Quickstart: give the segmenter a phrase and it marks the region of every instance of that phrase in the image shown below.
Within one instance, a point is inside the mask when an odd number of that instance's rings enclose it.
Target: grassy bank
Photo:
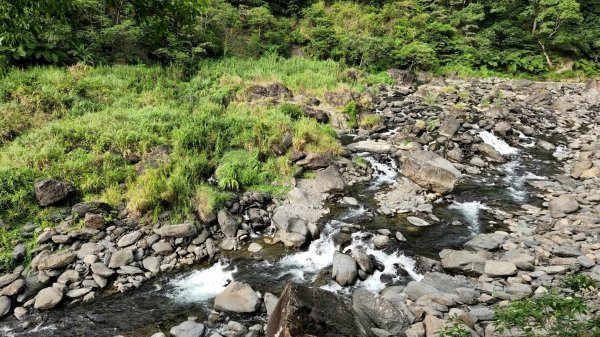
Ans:
[[[73,182],[79,192],[76,200],[100,200],[114,206],[123,203],[131,213],[155,216],[168,209],[173,211],[171,221],[178,221],[193,213],[202,218],[234,191],[247,189],[282,192],[295,169],[288,161],[289,152],[278,157],[271,150],[272,145],[280,142],[286,131],[293,134],[293,148],[307,152],[338,152],[340,147],[333,129],[314,120],[289,114],[290,106],[249,102],[243,96],[251,85],[280,82],[298,95],[322,97],[324,92],[345,89],[364,90],[361,84],[346,79],[344,68],[335,62],[268,57],[257,60],[228,59],[204,62],[190,79],[178,68],[131,66],[51,68],[37,68],[11,71],[0,86],[0,219],[14,228],[7,230],[1,228],[1,261],[9,261],[11,248],[21,240],[19,228],[29,220],[41,226],[54,226],[47,219],[54,208],[42,209],[35,200],[32,187],[35,180],[57,176]],[[210,177],[217,178],[214,184],[208,183]]]

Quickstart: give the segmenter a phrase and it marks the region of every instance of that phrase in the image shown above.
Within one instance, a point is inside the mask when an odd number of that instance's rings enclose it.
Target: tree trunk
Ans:
[[[548,67],[553,67],[553,63],[552,63],[550,58],[546,50],[544,45],[539,39],[538,42],[540,45],[542,49],[542,51],[546,59],[547,63],[550,66]]]

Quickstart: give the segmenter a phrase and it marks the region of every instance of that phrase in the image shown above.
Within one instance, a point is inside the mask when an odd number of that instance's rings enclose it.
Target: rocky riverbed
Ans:
[[[433,336],[453,318],[474,336],[502,336],[493,329],[494,310],[511,300],[537,296],[561,285],[561,278],[576,271],[600,282],[600,85],[597,80],[586,83],[542,83],[520,80],[431,79],[419,86],[402,77],[397,85],[380,85],[365,106],[369,114],[378,115],[379,124],[354,134],[340,130],[345,150],[337,157],[298,153],[295,159],[303,171],[316,170],[315,178],[299,179],[283,201],[264,193],[246,193],[227,203],[227,207],[201,223],[194,219],[178,224],[167,223],[168,214],[159,215],[157,220],[136,217],[101,203],[81,203],[54,215],[58,225],[48,230],[26,225],[23,235],[37,234],[39,245],[26,270],[22,265],[0,277],[0,333],[9,336],[286,336]],[[40,205],[52,205],[69,196],[76,188],[59,178],[36,182],[35,191]],[[342,117],[325,107],[346,98],[328,94],[326,103],[311,102],[305,111],[323,121],[338,122]],[[600,315],[600,295],[597,289],[585,295],[592,308],[588,317]],[[14,246],[13,259],[24,262],[25,247]],[[165,147],[156,151],[169,154]]]

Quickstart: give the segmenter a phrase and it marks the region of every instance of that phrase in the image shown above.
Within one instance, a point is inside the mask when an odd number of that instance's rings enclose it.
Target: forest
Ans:
[[[592,77],[599,72],[600,46],[600,6],[596,0],[417,0],[347,1],[178,0],[1,0],[0,5],[0,65],[5,73],[10,66],[53,65],[161,64],[181,66],[191,74],[200,60],[227,57],[255,58],[269,53],[285,57],[299,55],[319,59],[331,59],[347,65],[372,70],[395,68],[484,76],[497,75],[545,78]]]

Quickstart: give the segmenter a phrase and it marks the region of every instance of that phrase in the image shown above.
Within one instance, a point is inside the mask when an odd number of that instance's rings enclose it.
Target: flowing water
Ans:
[[[161,276],[145,283],[138,289],[122,294],[107,295],[88,303],[64,306],[60,309],[43,313],[39,318],[39,326],[23,334],[14,321],[11,328],[0,328],[0,335],[11,336],[113,336],[119,334],[134,336],[149,336],[160,328],[168,328],[194,315],[204,320],[212,308],[212,300],[232,280],[247,282],[257,291],[279,293],[288,281],[309,283],[331,291],[349,293],[349,288],[343,289],[330,281],[327,271],[331,264],[334,251],[339,248],[335,238],[341,234],[349,236],[350,243],[344,250],[359,247],[375,257],[386,269],[377,272],[364,281],[360,281],[353,287],[363,287],[376,292],[391,284],[404,284],[413,279],[418,280],[422,277],[415,269],[415,261],[411,256],[418,255],[435,258],[443,248],[460,248],[463,243],[478,233],[494,231],[502,228],[493,215],[494,210],[518,209],[523,203],[540,204],[527,184],[528,180],[545,179],[545,175],[551,174],[551,154],[537,152],[528,146],[533,139],[524,136],[520,138],[522,146],[515,149],[489,131],[476,131],[482,140],[510,159],[507,163],[476,176],[465,176],[453,192],[454,200],[437,202],[433,212],[439,220],[429,227],[416,227],[409,224],[403,216],[385,216],[377,212],[378,205],[374,198],[375,193],[386,189],[401,175],[393,158],[365,153],[357,154],[370,163],[374,173],[370,181],[356,184],[348,189],[346,195],[357,199],[359,205],[349,205],[334,199],[327,205],[331,212],[322,220],[320,237],[312,242],[306,250],[301,251],[285,249],[279,245],[271,246],[263,244],[264,259],[258,262],[242,250],[227,255],[227,260],[211,265],[204,265]],[[408,242],[394,242],[385,250],[375,250],[372,239],[378,229],[388,229],[393,233],[401,231]],[[264,315],[233,317],[246,323],[264,322]],[[350,231],[351,228],[365,228],[358,231]],[[463,225],[453,225],[458,221]],[[254,239],[261,243],[261,238]]]

